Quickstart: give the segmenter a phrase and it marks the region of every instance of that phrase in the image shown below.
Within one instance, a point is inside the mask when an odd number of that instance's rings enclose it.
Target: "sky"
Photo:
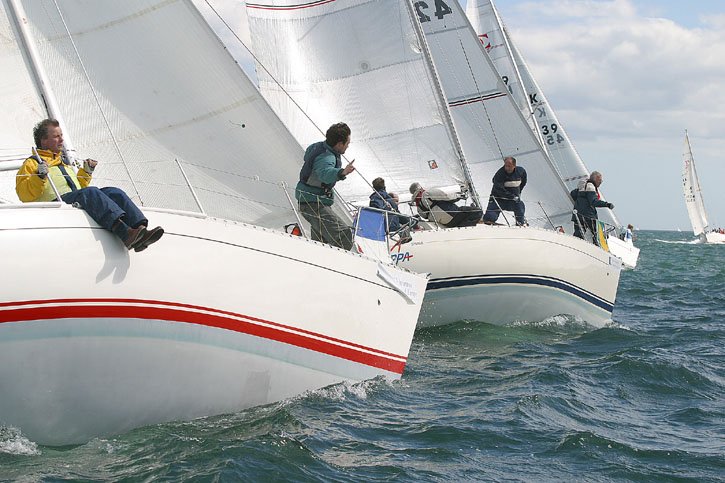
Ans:
[[[512,38],[589,170],[602,171],[604,178],[602,189],[623,224],[632,223],[638,229],[691,230],[684,201],[681,178],[684,131],[688,130],[711,226],[725,226],[725,191],[719,187],[725,176],[725,0],[498,0],[495,4]],[[233,2],[210,0],[218,8]],[[238,10],[224,14],[233,19],[240,16]]]

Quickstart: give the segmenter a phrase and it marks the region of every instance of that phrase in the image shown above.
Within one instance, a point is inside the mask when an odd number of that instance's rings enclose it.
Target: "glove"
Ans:
[[[38,162],[37,175],[38,173],[39,178],[43,179],[43,180],[47,178],[48,172],[48,166],[46,162],[41,160],[41,162]]]
[[[607,205],[609,209],[614,209],[614,204],[612,203],[608,203],[608,205]]]
[[[83,168],[86,173],[91,174],[92,174],[97,164],[97,161],[90,159],[85,159],[83,164]]]

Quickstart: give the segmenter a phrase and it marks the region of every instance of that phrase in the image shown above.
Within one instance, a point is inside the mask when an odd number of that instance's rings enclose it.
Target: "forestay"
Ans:
[[[685,137],[685,143],[683,155],[683,172],[682,176],[685,201],[688,213],[695,237],[707,232],[708,226],[708,222],[698,176],[693,158],[688,134],[686,132]]]
[[[503,157],[512,156],[527,170],[529,181],[521,197],[527,202],[527,217],[531,225],[551,227],[547,215],[555,223],[561,224],[571,216],[572,202],[558,175],[491,62],[466,17],[459,3],[454,1],[435,0],[431,1],[415,1],[414,6],[428,43],[451,110],[455,127],[471,170],[473,181],[482,196],[490,191],[492,177],[503,164]]]
[[[201,211],[182,172],[182,166],[206,214],[280,229],[284,221],[293,220],[290,203],[279,182],[296,183],[303,151],[225,49],[190,1],[140,0],[110,2],[22,0],[32,35],[51,84],[64,120],[66,137],[71,139],[78,156],[95,158],[102,162],[94,175],[95,184],[120,186],[145,205],[195,211]]]
[[[535,131],[568,190],[575,189],[580,181],[588,178],[589,172],[532,74],[527,64],[511,39],[491,0],[472,0],[467,3],[466,14],[495,67],[531,127]],[[605,208],[599,208],[599,219],[614,226],[621,226],[612,210]]]
[[[303,146],[322,139],[324,130],[333,123],[343,121],[352,128],[352,143],[346,155],[369,181],[382,175],[390,192],[407,192],[410,184],[417,181],[426,186],[444,186],[465,180],[460,157],[444,120],[440,97],[436,95],[431,73],[422,54],[406,4],[395,0],[332,0],[312,2],[293,0],[274,0],[266,4],[247,3],[249,23],[257,65],[260,90]],[[336,187],[344,197],[356,203],[367,205],[371,188],[355,173]],[[309,115],[309,119],[302,114],[300,108]]]

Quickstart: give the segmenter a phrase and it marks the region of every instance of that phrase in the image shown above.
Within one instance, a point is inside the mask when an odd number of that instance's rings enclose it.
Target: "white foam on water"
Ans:
[[[16,455],[35,456],[42,454],[38,448],[37,443],[31,441],[27,438],[23,436],[20,430],[14,427],[4,426],[0,426],[0,452]]]
[[[352,396],[356,398],[365,400],[371,392],[377,389],[382,384],[390,384],[390,381],[382,377],[375,377],[377,378],[354,383],[349,381],[345,381],[335,385],[311,391],[301,397],[306,397],[312,395],[335,401],[343,401]]]
[[[580,317],[571,315],[561,314],[548,317],[540,321],[526,321],[522,320],[513,322],[507,325],[514,327],[525,327],[532,328],[555,329],[560,329],[564,328],[569,329],[576,329],[589,330],[593,327]]]
[[[701,244],[702,240],[698,239],[690,240],[667,240],[655,239],[656,242],[659,242],[669,244],[673,244],[694,245]]]

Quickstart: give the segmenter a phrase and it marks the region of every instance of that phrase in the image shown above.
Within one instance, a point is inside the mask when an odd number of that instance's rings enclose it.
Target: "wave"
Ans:
[[[655,242],[666,243],[666,244],[689,245],[693,245],[702,244],[702,241],[700,239],[688,240],[670,240],[654,239]]]
[[[23,436],[20,430],[14,427],[8,426],[0,426],[0,452],[14,455],[33,456],[40,455],[42,454],[36,443]]]

